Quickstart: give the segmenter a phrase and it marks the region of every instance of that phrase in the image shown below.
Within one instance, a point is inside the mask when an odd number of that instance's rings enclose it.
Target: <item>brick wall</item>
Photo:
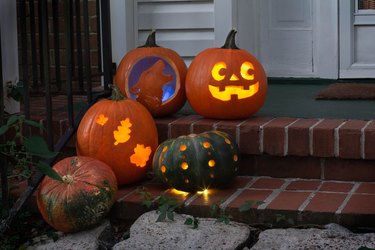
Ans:
[[[55,8],[57,15],[57,29],[55,29],[53,18],[53,2],[48,0],[48,21],[49,73],[50,81],[56,88],[56,65],[55,61],[56,57],[60,56],[60,74],[62,82],[62,87],[64,90],[64,81],[67,75],[66,58],[66,38],[64,24],[64,1],[57,1],[57,8]],[[26,1],[26,15],[25,15],[27,39],[27,67],[29,83],[33,86],[40,85],[40,54],[39,23],[40,17],[38,1],[33,1],[34,5],[34,16],[32,13],[30,1]],[[96,0],[88,0],[89,30],[90,58],[91,66],[90,64],[91,73],[93,76],[92,81],[97,82],[101,80],[98,76],[100,72],[99,52],[100,53],[98,41],[98,17],[96,11]],[[73,62],[73,86],[77,87],[79,78],[79,45],[77,38],[77,17],[76,1],[72,1],[73,14],[72,25],[73,38],[72,43],[74,53],[72,54]],[[21,80],[23,75],[22,53],[21,32],[22,30],[20,24],[21,20],[20,9],[20,0],[17,1],[19,48],[20,76]],[[85,56],[86,52],[84,45],[84,29],[83,6],[83,2],[79,0],[80,10],[80,28],[82,55]],[[59,48],[55,47],[54,32],[58,32],[58,38]],[[35,40],[33,40],[32,33],[32,22],[35,22]],[[34,76],[33,65],[33,55],[35,62],[36,76]],[[36,51],[32,54],[32,44],[35,44]],[[81,67],[84,73],[84,67]]]

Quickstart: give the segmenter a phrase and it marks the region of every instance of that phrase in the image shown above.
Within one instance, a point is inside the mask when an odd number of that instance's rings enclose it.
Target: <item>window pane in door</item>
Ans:
[[[358,0],[358,9],[362,10],[367,9],[375,9],[375,0]]]

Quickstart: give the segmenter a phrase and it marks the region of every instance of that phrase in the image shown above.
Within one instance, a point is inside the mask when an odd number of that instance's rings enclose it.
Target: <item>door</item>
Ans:
[[[265,68],[268,76],[273,77],[327,78],[337,79],[338,75],[338,21],[337,1],[317,0],[258,0],[260,3],[260,20],[259,24],[260,42],[259,46],[260,50],[259,57]]]
[[[230,29],[237,27],[237,20],[243,20],[237,17],[237,4],[238,0],[138,0],[131,1],[117,0],[111,0],[111,7],[112,42],[113,56],[113,60],[118,64],[127,51],[143,44],[151,30],[157,30],[156,38],[158,45],[172,49],[182,56],[186,63],[189,65],[192,59],[202,50],[209,47],[222,46]]]
[[[344,0],[339,0],[339,25],[340,59],[339,78],[375,78],[375,0],[356,0],[352,1]]]

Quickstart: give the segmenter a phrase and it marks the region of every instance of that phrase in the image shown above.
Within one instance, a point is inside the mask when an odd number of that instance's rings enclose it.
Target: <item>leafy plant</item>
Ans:
[[[239,212],[246,212],[250,210],[253,206],[257,206],[263,203],[262,201],[260,201],[248,200],[243,203],[245,204],[242,204],[239,208]]]
[[[295,225],[295,222],[293,218],[289,217],[284,214],[278,214],[274,215],[276,216],[276,221],[277,223],[282,222],[283,222],[283,221],[288,223],[290,225]]]
[[[3,144],[0,144],[0,155],[2,163],[2,175],[1,179],[2,185],[2,210],[4,217],[7,213],[8,205],[10,201],[9,192],[13,187],[8,187],[8,182],[14,179],[28,179],[34,171],[37,170],[50,177],[59,181],[62,181],[61,176],[57,173],[47,164],[43,160],[54,157],[58,154],[50,150],[49,149],[45,141],[41,136],[33,135],[26,136],[24,135],[27,128],[36,128],[44,131],[44,127],[40,124],[34,121],[26,119],[24,115],[15,114],[9,117],[4,125],[0,126],[0,136],[5,139]]]
[[[147,191],[146,187],[141,187],[137,190],[141,198],[141,203],[142,205],[148,207],[146,208],[151,208],[153,204],[154,199],[155,200],[157,208],[156,210],[158,211],[159,215],[156,222],[162,222],[167,220],[168,219],[172,221],[174,220],[174,210],[182,206],[179,204],[175,198],[163,194],[154,198],[153,198],[151,193]]]
[[[193,230],[194,229],[198,228],[199,222],[199,220],[195,217],[194,216],[191,218],[187,218],[184,223],[186,225],[191,225],[193,226]]]
[[[7,97],[10,97],[17,101],[21,101],[21,100],[23,96],[23,89],[24,87],[23,82],[20,81],[16,83],[8,83],[7,86]]]
[[[52,168],[41,160],[56,157],[57,152],[50,151],[45,141],[41,136],[33,135],[26,137],[23,132],[24,127],[28,126],[44,130],[44,127],[40,124],[34,121],[26,119],[24,115],[12,115],[3,126],[0,127],[0,136],[8,134],[10,137],[10,133],[13,132],[13,137],[8,138],[5,144],[0,144],[0,154],[13,161],[13,167],[26,167],[30,168],[35,167],[48,176],[57,180],[62,181],[61,176],[54,171]],[[12,132],[11,129],[15,129]]]
[[[157,222],[161,222],[166,220],[167,218],[172,221],[174,221],[174,213],[175,209],[181,206],[177,201],[175,198],[167,196],[168,195],[162,194],[163,195],[159,196],[156,198],[158,206],[157,211],[160,213],[157,219]]]
[[[147,190],[143,185],[142,187],[138,187],[137,191],[139,194],[141,198],[141,204],[142,206],[146,206],[147,208],[151,208],[153,199],[152,196],[153,195],[149,192]]]
[[[220,208],[220,204],[224,201],[220,201],[219,203],[214,203],[210,205],[211,209],[211,214],[212,216],[217,218],[217,222],[223,223],[228,225],[233,217],[230,215],[225,213],[225,211]]]

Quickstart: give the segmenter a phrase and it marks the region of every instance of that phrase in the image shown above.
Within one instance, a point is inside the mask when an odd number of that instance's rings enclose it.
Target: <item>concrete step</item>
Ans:
[[[157,196],[164,194],[177,200],[182,207],[177,211],[199,217],[212,217],[212,204],[219,205],[224,214],[231,215],[233,220],[250,224],[271,224],[275,226],[293,226],[311,224],[323,225],[330,223],[336,223],[349,228],[366,227],[375,227],[375,182],[341,181],[330,181],[315,179],[281,178],[240,176],[229,186],[222,189],[212,189],[205,193],[187,193],[167,188],[162,185],[151,180],[139,184],[120,187],[117,200],[111,212],[111,217],[118,219],[134,219],[150,209],[142,205],[142,200],[140,192],[140,187],[150,194],[155,200]],[[247,211],[241,213],[238,209],[247,202],[252,202],[253,206]]]

